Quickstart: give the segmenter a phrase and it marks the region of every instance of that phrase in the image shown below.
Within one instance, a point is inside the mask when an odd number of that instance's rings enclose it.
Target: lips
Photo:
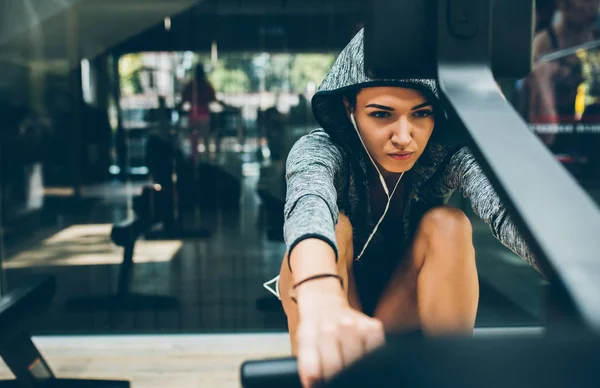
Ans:
[[[414,152],[401,152],[403,153],[399,153],[389,154],[389,156],[396,160],[407,160],[411,158],[413,156]]]

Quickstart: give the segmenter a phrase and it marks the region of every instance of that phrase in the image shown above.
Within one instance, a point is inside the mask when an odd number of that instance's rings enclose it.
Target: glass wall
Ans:
[[[1,248],[3,286],[8,293],[39,275],[55,276],[58,287],[50,308],[35,330],[41,333],[193,332],[283,330],[287,328],[281,308],[262,284],[278,273],[285,248],[282,238],[282,208],[285,195],[284,164],[288,151],[298,138],[317,126],[309,102],[345,42],[357,31],[360,14],[357,7],[323,10],[316,4],[294,4],[246,8],[237,3],[212,2],[146,6],[134,4],[125,9],[117,4],[89,0],[67,4],[39,15],[41,19],[0,39],[0,110],[2,114],[2,223]],[[315,28],[305,21],[325,21]]]
[[[103,333],[284,331],[288,328],[280,303],[262,284],[278,274],[285,250],[283,239],[283,207],[286,193],[285,160],[295,141],[318,125],[312,114],[311,99],[339,52],[362,25],[362,1],[330,1],[331,8],[314,1],[261,2],[248,7],[237,1],[173,2],[172,8],[166,5],[121,7],[95,0],[82,0],[0,40],[1,184],[1,247],[3,289],[9,292],[40,273],[55,276],[58,286],[51,307],[36,329],[40,333]],[[511,99],[558,158],[593,193],[599,176],[595,115],[598,59],[593,46],[559,57],[550,57],[552,52],[596,39],[592,32],[572,42],[570,32],[557,28],[556,48],[546,28],[536,38],[536,67],[531,77],[509,85],[517,91]],[[542,316],[540,299],[544,281],[522,261],[498,243],[484,224],[469,212],[469,205],[455,196],[452,203],[471,214],[480,275],[481,300],[477,324],[481,327],[539,325]],[[556,26],[578,14],[561,19],[562,10],[553,15]]]

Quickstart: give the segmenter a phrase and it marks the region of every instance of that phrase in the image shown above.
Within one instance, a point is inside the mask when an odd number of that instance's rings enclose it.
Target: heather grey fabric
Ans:
[[[321,84],[316,93],[321,93],[335,91],[345,87],[374,82],[390,82],[396,84],[400,82],[406,82],[424,86],[432,91],[437,97],[437,86],[435,81],[430,79],[408,79],[404,80],[388,79],[379,79],[375,80],[367,77],[364,71],[364,57],[363,52],[364,30],[361,29],[354,37],[339,55],[330,71]]]
[[[284,235],[289,253],[302,240],[313,237],[322,239],[330,244],[337,253],[335,230],[339,212],[347,214],[354,228],[354,252],[358,255],[374,227],[376,217],[372,217],[370,205],[370,191],[367,174],[372,167],[364,149],[344,110],[341,94],[351,88],[385,85],[394,85],[414,88],[421,91],[432,101],[439,104],[437,86],[435,80],[377,80],[366,78],[363,69],[363,33],[361,30],[341,53],[312,100],[314,114],[322,127],[301,138],[293,147],[288,157],[286,165],[287,193],[284,214]],[[471,201],[474,212],[489,225],[495,237],[538,270],[534,257],[516,229],[490,183],[467,148],[452,146],[439,139],[439,134],[451,130],[444,125],[444,119],[436,114],[436,126],[431,139],[422,155],[410,172],[411,183],[404,212],[403,232],[404,246],[412,239],[422,216],[433,207],[445,204],[456,189]],[[383,237],[376,233],[374,241]]]

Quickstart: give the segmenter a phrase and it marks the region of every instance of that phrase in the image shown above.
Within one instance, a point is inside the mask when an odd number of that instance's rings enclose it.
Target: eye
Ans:
[[[369,116],[377,118],[385,118],[390,117],[390,113],[385,111],[376,111],[369,113]]]
[[[433,115],[433,110],[429,109],[423,109],[413,112],[413,116],[419,118],[425,118]]]

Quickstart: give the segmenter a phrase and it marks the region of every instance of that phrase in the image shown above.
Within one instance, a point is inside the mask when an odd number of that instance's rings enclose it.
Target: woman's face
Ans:
[[[349,114],[353,113],[361,136],[370,155],[382,168],[391,173],[401,173],[411,169],[423,152],[431,136],[435,122],[432,104],[420,92],[413,89],[397,87],[373,87],[362,89],[358,94],[356,100],[356,107],[353,109],[348,102],[344,101]]]

